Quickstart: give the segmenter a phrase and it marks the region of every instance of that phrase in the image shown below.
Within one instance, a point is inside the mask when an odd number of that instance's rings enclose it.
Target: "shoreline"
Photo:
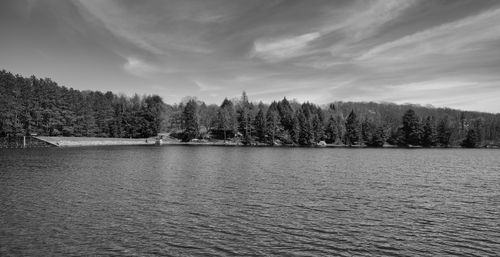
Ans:
[[[182,142],[178,140],[170,138],[168,139],[164,139],[160,145],[156,145],[156,138],[112,138],[90,137],[62,137],[40,136],[36,136],[36,138],[56,147],[77,147],[100,146],[166,146],[170,145],[205,146],[219,146],[242,147],[277,147],[320,148],[335,148],[358,149],[362,148],[365,149],[394,149],[450,149],[463,148],[458,146],[442,147],[434,147],[426,148],[419,146],[402,147],[400,146],[387,144],[382,147],[370,147],[362,145],[354,145],[352,146],[332,144],[322,145],[303,146],[297,145],[269,145],[260,143],[255,145],[246,145],[236,142],[212,141],[214,142]],[[481,147],[480,149],[499,149],[494,147]]]
[[[70,147],[93,146],[101,146],[124,145],[155,145],[155,138],[142,138],[138,139],[122,138],[111,138],[89,137],[60,137],[40,136],[36,136],[36,138],[54,146],[59,147]]]

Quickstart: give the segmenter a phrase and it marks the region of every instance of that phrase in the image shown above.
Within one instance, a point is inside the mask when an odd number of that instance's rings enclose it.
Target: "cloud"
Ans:
[[[143,77],[149,76],[149,75],[161,72],[161,69],[158,67],[147,63],[137,58],[133,57],[127,57],[126,60],[127,60],[123,67],[127,72],[136,76]]]
[[[387,24],[396,22],[402,19],[404,13],[410,8],[416,5],[417,1],[413,0],[402,1],[400,0],[382,0],[378,1],[362,2],[359,4],[355,3],[347,8],[339,9],[333,8],[330,14],[319,28],[317,33],[321,36],[316,39],[317,44],[306,52],[300,53],[306,57],[296,61],[298,65],[308,67],[325,70],[338,65],[350,65],[353,59],[358,56],[363,44],[371,41],[371,37],[376,36],[379,31],[384,28]]]
[[[317,39],[321,36],[319,32],[312,32],[314,33],[309,33],[298,36],[285,37],[279,38],[259,39],[254,42],[254,47],[252,55],[253,57],[257,57],[263,59],[267,61],[278,61],[302,55],[304,50],[306,49],[309,43]]]
[[[475,16],[465,18],[461,20],[445,24],[412,34],[396,40],[379,45],[371,49],[360,56],[356,59],[362,61],[377,58],[399,60],[406,60],[409,58],[420,57],[424,55],[435,54],[454,54],[464,50],[468,47],[491,40],[500,40],[500,9],[494,9]]]
[[[210,85],[202,82],[198,80],[193,80],[193,81],[199,89],[201,92],[214,91],[220,90],[223,88],[219,86]]]
[[[125,40],[142,49],[155,54],[161,54],[164,53],[150,42],[141,34],[140,30],[141,24],[146,24],[146,21],[129,14],[125,9],[111,1],[86,1],[83,0],[75,2],[86,14],[91,16],[88,20],[97,20],[111,33],[117,37]]]
[[[500,59],[497,49],[500,45],[500,4],[493,1],[438,1],[404,0],[300,1],[235,1],[225,0],[203,1],[110,1],[76,0],[63,3],[51,1],[38,1],[31,5],[24,1],[0,1],[0,31],[5,39],[0,46],[0,58],[5,67],[24,74],[43,73],[78,89],[95,89],[104,88],[130,94],[137,90],[159,92],[169,101],[178,101],[181,96],[194,94],[209,103],[220,103],[224,96],[239,96],[243,89],[257,101],[279,99],[285,96],[324,103],[337,100],[364,100],[426,103],[461,108],[472,106],[477,110],[500,110],[500,105],[492,99],[498,94]],[[45,58],[34,58],[42,52]],[[67,66],[68,61],[78,66]]]
[[[209,53],[213,51],[207,48],[201,40],[199,33],[184,33],[183,29],[179,30],[176,26],[184,24],[182,21],[175,21],[176,17],[180,19],[181,15],[173,13],[161,13],[166,7],[151,9],[151,13],[144,14],[144,12],[130,7],[124,2],[100,1],[89,1],[81,0],[77,2],[79,7],[93,19],[98,20],[107,30],[118,38],[127,41],[138,48],[155,55],[167,55],[172,51],[177,51],[197,53]],[[199,23],[196,28],[199,28],[203,22],[207,22],[214,23],[223,19],[223,16],[217,15],[204,14],[200,16],[192,19]],[[165,15],[174,21],[166,23]],[[162,24],[165,23],[164,28],[154,26],[154,24]],[[178,30],[176,33],[166,32],[167,28],[172,31]]]
[[[348,33],[346,35],[349,39],[349,41],[354,41],[364,39],[377,33],[377,29],[389,22],[393,21],[400,17],[407,9],[415,5],[418,2],[414,0],[407,0],[403,1],[399,0],[379,0],[372,3],[369,8],[357,13],[353,13],[341,27]],[[367,3],[363,2],[363,7]]]

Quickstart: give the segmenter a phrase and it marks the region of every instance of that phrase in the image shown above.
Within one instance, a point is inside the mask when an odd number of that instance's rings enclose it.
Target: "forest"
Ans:
[[[196,139],[232,141],[247,145],[292,145],[309,146],[321,144],[331,144],[353,146],[381,147],[385,144],[400,146],[449,147],[461,146],[471,148],[498,145],[500,141],[500,114],[486,113],[408,104],[400,105],[389,103],[359,102],[344,102],[338,101],[323,105],[317,105],[309,102],[301,103],[295,100],[282,99],[271,103],[251,102],[244,91],[240,97],[232,99],[224,99],[220,105],[206,103],[194,97],[184,97],[179,104],[166,104],[159,95],[132,96],[118,95],[111,92],[81,91],[61,86],[47,78],[42,79],[32,76],[28,78],[2,70],[0,74],[0,137],[8,137],[28,135],[93,137],[110,137],[143,138],[154,137],[161,133],[167,133],[186,142]]]

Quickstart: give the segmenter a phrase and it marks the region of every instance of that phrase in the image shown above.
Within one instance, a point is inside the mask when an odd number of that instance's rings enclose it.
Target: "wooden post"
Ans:
[[[26,148],[26,136],[23,136],[23,148]]]

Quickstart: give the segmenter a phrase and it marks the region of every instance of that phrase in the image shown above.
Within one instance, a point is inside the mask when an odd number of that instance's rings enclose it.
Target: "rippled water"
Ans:
[[[334,255],[339,256],[461,256],[497,256],[500,251],[500,150],[439,149],[435,150],[272,148],[167,146],[163,147],[121,147],[46,149],[12,149],[0,151],[0,255],[24,256],[111,255],[144,256],[152,255],[195,256],[273,255],[302,256]]]

